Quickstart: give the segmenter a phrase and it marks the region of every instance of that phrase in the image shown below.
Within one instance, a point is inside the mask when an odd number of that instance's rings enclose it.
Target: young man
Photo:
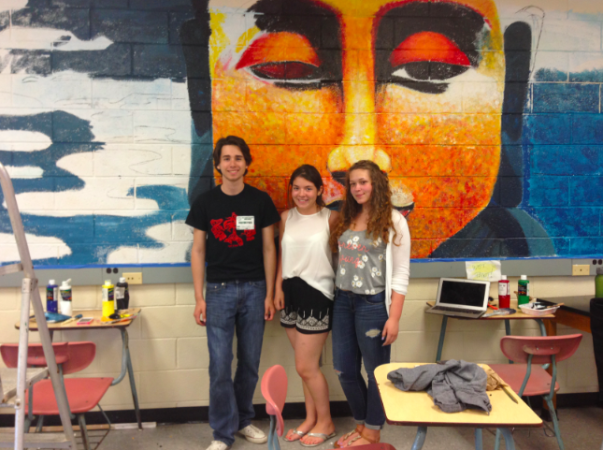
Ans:
[[[274,315],[274,286],[276,270],[276,254],[273,225],[281,219],[269,195],[244,183],[244,177],[252,160],[249,148],[243,139],[235,136],[228,136],[217,141],[213,154],[214,166],[222,176],[222,184],[203,194],[193,205],[185,223],[195,228],[191,261],[196,303],[194,315],[197,324],[207,327],[207,338],[210,357],[210,393],[209,420],[214,439],[207,450],[227,450],[234,442],[234,433],[238,432],[251,442],[260,444],[267,441],[266,435],[250,423],[254,413],[252,399],[257,382],[265,320],[272,320]],[[237,366],[234,383],[231,376],[232,351],[235,328],[237,337]],[[207,260],[207,282],[205,298],[202,291]]]

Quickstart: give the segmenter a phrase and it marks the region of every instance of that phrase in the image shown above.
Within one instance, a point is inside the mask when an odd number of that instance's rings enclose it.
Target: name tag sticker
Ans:
[[[236,229],[239,230],[253,230],[255,229],[254,222],[254,216],[237,216],[236,221]]]

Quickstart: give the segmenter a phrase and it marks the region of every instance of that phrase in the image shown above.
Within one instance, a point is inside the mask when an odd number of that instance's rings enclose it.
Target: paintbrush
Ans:
[[[506,386],[501,384],[501,387],[503,390],[511,400],[517,404],[519,404],[518,403],[517,399],[513,396]]]

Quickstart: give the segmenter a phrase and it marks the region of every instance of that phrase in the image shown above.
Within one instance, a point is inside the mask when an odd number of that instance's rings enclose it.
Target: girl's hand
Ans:
[[[382,334],[383,346],[386,346],[390,345],[397,339],[398,333],[399,322],[395,319],[390,317],[386,322]]]
[[[274,304],[275,307],[277,311],[283,310],[285,305],[284,296],[284,292],[282,291],[277,291],[275,295]]]

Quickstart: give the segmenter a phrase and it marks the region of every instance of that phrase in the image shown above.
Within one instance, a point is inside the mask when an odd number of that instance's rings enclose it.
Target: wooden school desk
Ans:
[[[468,410],[457,413],[445,413],[435,406],[432,399],[425,391],[419,392],[405,392],[397,388],[387,378],[388,373],[399,368],[413,368],[420,363],[391,363],[376,367],[375,376],[385,413],[387,422],[394,425],[418,426],[417,434],[411,450],[420,450],[424,443],[428,426],[441,426],[470,427],[475,428],[475,450],[482,450],[482,428],[499,428],[504,436],[507,450],[516,450],[510,428],[515,427],[540,427],[544,422],[513,392],[509,392],[517,402],[516,404],[502,389],[487,392],[492,406],[492,410],[489,415],[480,410]],[[489,366],[480,364],[484,369]],[[443,442],[442,448],[446,447]]]
[[[542,336],[546,336],[547,335],[545,327],[543,323],[543,319],[554,319],[556,314],[549,314],[538,317],[533,316],[523,313],[518,307],[517,300],[511,300],[511,308],[515,309],[516,313],[509,315],[502,316],[482,317],[476,319],[456,317],[452,316],[442,315],[442,320],[439,340],[435,362],[440,361],[442,353],[446,331],[447,323],[448,319],[466,320],[467,323],[478,320],[493,321],[499,321],[504,320],[506,333],[507,336],[511,334],[510,327],[510,320],[534,320],[539,324]],[[487,314],[495,311],[489,306],[485,314]],[[435,302],[426,302],[429,307],[433,306]]]
[[[87,317],[95,319],[89,324],[85,325],[77,325],[77,320],[69,320],[64,322],[54,323],[48,323],[50,334],[52,339],[54,331],[85,330],[93,329],[104,330],[119,329],[122,340],[122,361],[120,374],[112,383],[113,386],[121,382],[125,377],[127,371],[130,383],[138,426],[142,430],[142,425],[138,398],[133,369],[129,347],[129,339],[127,329],[136,317],[129,319],[125,319],[115,323],[101,322],[102,310],[89,310],[85,311],[74,311],[73,316],[80,314]],[[124,312],[135,316],[140,315],[141,308],[131,308]],[[29,327],[31,331],[38,331],[36,320],[32,318],[29,323]],[[19,324],[18,322],[14,325],[18,330]]]

